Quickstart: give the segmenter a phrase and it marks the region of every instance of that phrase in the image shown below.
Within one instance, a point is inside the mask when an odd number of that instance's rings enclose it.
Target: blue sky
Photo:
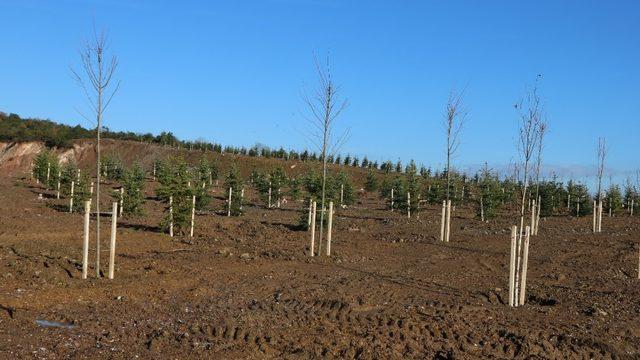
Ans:
[[[469,115],[455,163],[462,170],[485,163],[501,169],[516,158],[517,114],[512,106],[541,73],[540,90],[544,100],[549,124],[544,160],[548,167],[583,180],[594,174],[596,138],[605,135],[610,145],[608,166],[618,180],[640,168],[637,137],[640,132],[638,109],[640,73],[640,4],[636,1],[352,1],[325,0],[205,1],[88,1],[0,0],[3,28],[0,34],[0,111],[91,126],[76,113],[86,105],[82,93],[70,76],[69,66],[78,67],[80,47],[94,25],[109,30],[111,48],[121,61],[117,77],[123,85],[107,114],[106,125],[112,129],[157,133],[167,129],[183,139],[203,139],[228,144],[250,146],[257,142],[277,147],[302,149],[310,145],[302,133],[309,128],[302,115],[305,110],[301,93],[316,83],[313,54],[330,56],[335,79],[350,104],[338,122],[351,128],[351,137],[340,151],[379,160],[414,159],[429,166],[442,167],[444,156],[443,116],[449,89],[467,87],[465,102]]]

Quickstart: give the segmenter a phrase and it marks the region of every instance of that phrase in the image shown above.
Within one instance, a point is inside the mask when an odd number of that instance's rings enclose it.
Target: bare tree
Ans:
[[[463,107],[463,97],[464,93],[458,93],[454,90],[451,90],[447,104],[444,124],[447,141],[446,148],[446,178],[447,184],[446,195],[446,199],[450,201],[451,177],[451,159],[458,149],[460,142],[460,133],[466,120],[467,114]]]
[[[522,179],[520,233],[522,237],[524,222],[525,204],[527,200],[527,193],[529,185],[531,170],[531,160],[537,144],[540,139],[540,130],[542,122],[543,108],[536,84],[534,87],[515,107],[519,114],[519,125],[518,150],[520,161],[519,167],[521,168]]]
[[[607,153],[606,143],[606,139],[602,137],[598,138],[597,157],[598,163],[597,174],[598,182],[597,189],[597,193],[596,198],[597,196],[598,205],[602,200],[602,181],[604,176],[606,155]]]
[[[517,259],[516,262],[516,269],[520,269],[522,253],[522,248],[525,208],[529,184],[529,178],[531,171],[531,160],[537,144],[540,139],[540,130],[543,114],[543,106],[537,91],[537,82],[532,90],[526,94],[525,98],[515,105],[515,107],[519,114],[519,135],[517,145],[520,161],[519,167],[521,168],[522,180],[520,223],[519,234],[516,246]],[[517,294],[519,290],[519,273],[517,270],[515,278],[515,288]]]
[[[108,37],[104,31],[98,33],[94,27],[92,38],[86,42],[80,54],[81,65],[78,70],[72,69],[72,76],[82,89],[87,99],[91,115],[80,113],[86,120],[93,122],[92,118],[95,117],[96,133],[96,177],[97,181],[96,188],[96,212],[97,216],[96,227],[96,275],[100,277],[100,199],[101,165],[100,137],[104,114],[118,90],[120,85],[119,81],[112,85],[113,77],[118,66],[117,56],[108,56]]]
[[[336,137],[333,132],[336,120],[341,114],[347,106],[347,100],[341,99],[339,95],[339,88],[334,84],[328,57],[323,67],[315,57],[314,58],[318,79],[318,84],[316,89],[310,93],[306,92],[304,95],[304,101],[308,109],[308,113],[305,117],[311,125],[309,140],[321,151],[322,169],[321,209],[320,222],[319,251],[321,253],[326,194],[327,164],[327,158],[334,156],[338,148],[346,141],[348,134],[348,129],[341,135]]]

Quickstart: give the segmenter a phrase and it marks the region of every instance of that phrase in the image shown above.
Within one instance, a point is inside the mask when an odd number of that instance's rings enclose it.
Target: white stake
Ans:
[[[120,196],[119,211],[118,216],[121,217],[122,217],[123,213],[123,209],[124,191],[124,187],[121,187],[120,190]]]
[[[516,251],[517,231],[517,227],[512,225],[511,232],[511,240],[510,255],[509,278],[509,305],[513,307],[515,304],[515,283],[516,261]]]
[[[525,240],[523,252],[523,260],[522,265],[521,284],[519,296],[520,297],[519,301],[519,305],[524,305],[526,301],[526,286],[527,274],[528,260],[528,256],[530,237],[530,228],[526,226],[525,231]]]
[[[60,195],[61,179],[61,173],[59,170],[58,174],[57,183],[57,187],[56,198],[59,199],[60,199]]]
[[[600,200],[598,206],[598,233],[601,233],[602,231],[602,222],[603,208],[603,204],[602,200]]]
[[[115,261],[116,235],[117,226],[118,210],[118,202],[112,202],[112,224],[111,228],[110,251],[109,263],[108,278],[110,279],[114,279]]]
[[[340,204],[341,208],[343,206],[344,192],[344,184],[341,184],[340,200]]]
[[[440,239],[443,243],[445,240],[445,232],[446,212],[446,201],[447,200],[443,201],[442,209],[441,222],[441,235]]]
[[[232,193],[232,187],[229,188],[228,206],[228,217],[232,216],[231,215],[231,211]]]
[[[70,203],[69,208],[70,206],[69,212],[72,213],[73,211],[73,204],[74,192],[74,188],[75,182],[73,181],[71,181],[70,196]]]
[[[240,209],[244,208],[243,207],[242,203],[243,205],[244,193],[244,186],[241,190],[241,198]]]
[[[173,196],[170,196],[169,201],[169,212],[170,220],[169,229],[169,233],[170,237],[173,237]]]
[[[393,211],[394,205],[394,190],[392,187],[391,192],[391,211]]]
[[[631,201],[630,216],[633,216],[634,207],[635,205],[634,206],[635,199],[632,199]]]
[[[50,169],[51,165],[48,161],[47,166],[47,174],[46,178],[47,188],[49,183],[50,177]]]
[[[536,205],[536,200],[530,200],[531,204],[531,223],[530,227],[531,229],[535,229],[535,222],[537,206]]]
[[[92,181],[90,185],[90,193],[91,197],[92,197],[94,190],[94,182]]]
[[[311,198],[309,203],[308,218],[308,226],[309,228],[311,224],[312,210],[313,202]]]
[[[80,180],[80,173],[81,173],[80,169],[77,169],[77,181],[79,184]]]
[[[269,183],[268,194],[268,207],[270,210],[271,206],[271,195],[272,191],[271,186],[271,182]]]
[[[520,270],[522,251],[522,246],[523,234],[522,227],[517,229],[518,233],[516,245],[516,271],[514,285],[515,285],[514,294],[515,294],[514,299],[514,306],[518,307],[519,295],[518,297],[519,292],[519,288],[520,278],[521,275]]]
[[[326,256],[330,256],[331,249],[332,231],[333,206],[333,202],[329,202],[328,221],[327,229],[326,250]]]
[[[195,209],[196,197],[197,196],[193,195],[192,200],[191,219],[190,237],[193,237],[194,233],[194,227],[195,213]]]
[[[277,208],[280,208],[281,206],[281,197],[280,199],[281,190],[282,189],[278,188],[277,193]]]
[[[315,238],[316,219],[316,215],[317,205],[315,201],[312,203],[311,228],[311,235],[310,252],[310,256],[313,257],[314,256]]]
[[[89,231],[90,217],[90,213],[91,201],[85,201],[84,204],[85,213],[84,216],[84,223],[83,246],[83,251],[82,274],[82,279],[86,279],[88,272],[88,263],[89,241]]]

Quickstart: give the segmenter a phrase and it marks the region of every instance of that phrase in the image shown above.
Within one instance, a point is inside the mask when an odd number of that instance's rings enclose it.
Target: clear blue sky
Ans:
[[[105,119],[110,129],[157,133],[168,129],[184,140],[201,138],[226,144],[251,146],[256,143],[301,149],[310,145],[300,133],[308,127],[301,115],[304,110],[300,92],[316,83],[312,54],[330,54],[334,76],[351,105],[339,121],[351,128],[352,136],[341,151],[380,160],[414,159],[419,163],[441,168],[444,156],[443,113],[450,87],[467,87],[466,105],[470,114],[455,164],[462,169],[486,162],[499,169],[516,157],[517,114],[512,106],[541,73],[540,89],[546,105],[550,130],[546,143],[545,162],[562,173],[583,179],[595,164],[595,148],[598,136],[606,136],[610,144],[609,168],[620,178],[640,167],[638,152],[640,83],[640,3],[636,1],[389,1],[285,0],[249,1],[88,1],[0,0],[3,28],[0,32],[0,111],[89,126],[75,111],[85,105],[82,92],[71,79],[69,67],[78,65],[78,51],[94,24],[109,31],[112,48],[121,61],[117,76],[123,84]]]

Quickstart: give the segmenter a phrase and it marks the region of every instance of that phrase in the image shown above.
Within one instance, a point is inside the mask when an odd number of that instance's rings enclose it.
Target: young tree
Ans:
[[[108,38],[104,32],[97,33],[94,28],[93,38],[86,43],[80,55],[81,67],[79,71],[72,70],[73,76],[82,89],[87,99],[96,124],[96,175],[97,180],[96,189],[96,275],[100,277],[100,209],[101,157],[100,140],[104,114],[118,90],[120,83],[118,82],[113,87],[112,80],[118,66],[118,59],[114,56],[108,56]],[[84,118],[91,122],[89,116],[82,114]]]
[[[48,149],[44,148],[35,156],[33,164],[33,175],[37,180],[48,188],[53,188],[57,183],[57,175],[59,168],[58,157]]]
[[[123,207],[122,211],[125,216],[138,216],[143,214],[144,196],[144,186],[145,174],[143,169],[139,164],[135,164],[132,168],[124,171],[122,178],[122,184],[124,188],[123,201]],[[120,195],[118,192],[118,199]]]
[[[61,175],[61,191],[64,196],[70,196],[71,182],[76,181],[77,177],[77,173],[78,167],[74,162],[70,161],[62,166]]]
[[[620,187],[616,184],[610,184],[610,185],[606,192],[605,199],[606,197],[609,212],[613,215],[617,214],[622,208],[623,203],[622,194]]]
[[[520,220],[519,238],[521,239],[523,235],[525,209],[527,202],[531,169],[531,160],[537,144],[540,138],[539,134],[543,116],[543,105],[537,89],[537,82],[533,89],[527,94],[525,98],[515,105],[515,107],[519,114],[519,125],[518,152],[520,156],[520,163],[517,168],[521,169],[522,177]]]
[[[367,177],[365,185],[365,190],[368,192],[372,192],[376,190],[378,185],[376,176],[373,170],[371,169],[370,168],[367,174]]]
[[[312,95],[306,93],[305,100],[309,113],[307,119],[311,124],[313,131],[311,137],[313,142],[321,152],[322,170],[322,179],[321,206],[320,217],[321,221],[319,239],[319,252],[321,252],[326,194],[327,172],[327,161],[328,155],[333,154],[337,151],[339,146],[345,141],[348,134],[348,130],[339,137],[334,137],[335,123],[344,110],[347,106],[347,101],[339,98],[339,89],[334,83],[331,73],[328,58],[324,68],[316,59],[315,64],[318,77],[318,88],[314,91]],[[347,155],[345,162],[349,159]]]
[[[235,163],[231,165],[225,179],[225,185],[226,193],[228,196],[228,191],[231,187],[232,191],[232,194],[230,207],[232,216],[238,216],[242,215],[243,211],[242,204],[243,206],[242,190],[244,183],[241,177],[238,169]]]
[[[486,221],[495,217],[498,208],[501,202],[501,186],[497,174],[494,174],[488,167],[486,163],[478,177],[477,215],[482,221]]]
[[[446,200],[450,200],[451,182],[451,159],[457,151],[460,144],[460,133],[466,120],[467,114],[463,107],[463,93],[457,93],[454,89],[450,93],[446,108],[445,122],[446,144]]]
[[[119,181],[123,179],[125,169],[121,158],[114,154],[107,154],[103,159],[101,163],[102,169],[102,173],[107,180],[114,181]]]
[[[632,207],[635,208],[638,204],[638,192],[636,187],[634,186],[629,178],[627,178],[625,186],[624,197],[624,203],[627,208],[628,208],[630,212]]]
[[[168,229],[171,223],[178,233],[185,233],[190,223],[190,219],[193,193],[191,188],[188,185],[190,178],[186,162],[180,158],[172,158],[162,164],[157,171],[159,185],[156,191],[157,196],[165,205],[165,214],[161,221],[161,228],[164,230]]]
[[[598,161],[597,174],[597,190],[596,197],[599,205],[602,200],[603,194],[602,185],[602,181],[604,176],[605,168],[605,162],[607,153],[606,140],[605,138],[598,138],[597,157]]]
[[[74,185],[73,202],[73,210],[79,212],[84,211],[84,202],[91,199],[90,188],[90,178],[88,172],[81,172],[80,181],[76,181]],[[74,179],[77,179],[77,173],[76,173]]]
[[[289,179],[288,185],[289,189],[288,193],[291,198],[291,199],[295,201],[299,199],[301,195],[300,182],[300,180],[296,177],[292,177],[294,178]]]

